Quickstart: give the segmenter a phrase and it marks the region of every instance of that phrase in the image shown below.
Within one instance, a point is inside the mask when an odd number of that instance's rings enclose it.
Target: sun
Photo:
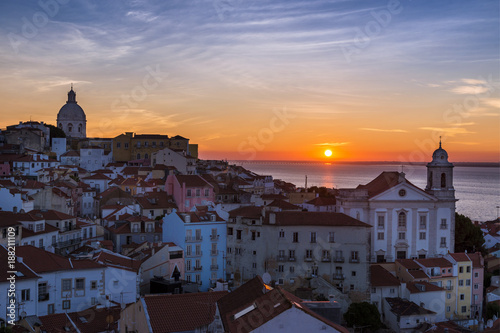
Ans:
[[[330,149],[326,149],[328,150],[325,150],[324,154],[327,158],[328,157],[332,156],[332,151]]]

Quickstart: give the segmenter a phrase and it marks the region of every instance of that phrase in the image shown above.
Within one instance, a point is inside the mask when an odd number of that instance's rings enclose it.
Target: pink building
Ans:
[[[10,175],[10,166],[9,162],[0,162],[0,176],[6,176]]]
[[[179,212],[185,212],[190,211],[193,206],[206,205],[210,202],[215,202],[215,196],[213,186],[200,176],[196,175],[169,175],[166,181],[165,190],[168,194],[173,196],[176,203],[179,209]]]
[[[484,259],[479,251],[475,253],[466,253],[472,262],[472,287],[471,310],[471,315],[475,318],[481,318],[482,314],[483,294],[484,263]]]

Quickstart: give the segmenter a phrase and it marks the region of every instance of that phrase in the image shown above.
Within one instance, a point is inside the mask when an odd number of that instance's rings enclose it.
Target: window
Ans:
[[[119,142],[116,143],[116,148],[121,148],[121,143]]]
[[[284,271],[284,265],[279,265],[278,268],[278,272],[283,273]]]
[[[237,237],[235,237],[239,240],[243,239],[242,238],[242,230],[237,230]]]
[[[356,271],[352,271],[351,274],[352,277],[355,277],[356,275]]]
[[[83,290],[84,288],[84,283],[85,279],[83,278],[79,278],[75,279],[75,290]]]
[[[460,266],[459,269],[459,273],[463,273],[463,266]]]
[[[47,283],[39,283],[38,285],[39,301],[43,301],[48,300],[47,285]]]
[[[398,215],[398,227],[401,228],[406,228],[406,213],[404,212],[400,212]]]
[[[34,231],[38,232],[43,231],[43,225],[42,223],[38,223],[37,225],[36,223],[36,230]]]
[[[350,290],[354,290],[355,289],[353,284],[350,284]]]
[[[295,250],[289,250],[289,259],[292,259],[292,261],[295,257]]]
[[[380,240],[384,240],[384,234],[383,232],[379,232],[377,235],[377,239]]]
[[[232,236],[233,234],[233,228],[232,227],[228,227],[227,231],[227,235]]]
[[[72,280],[70,279],[63,279],[61,280],[62,282],[62,291],[71,291],[72,284]]]
[[[463,313],[467,312],[467,306],[462,306],[461,309],[462,314]]]
[[[446,307],[446,312],[451,312],[451,307],[449,306]]]
[[[93,290],[97,289],[97,281],[91,281],[91,284],[90,289]]]
[[[405,236],[405,232],[399,232],[398,234],[398,238],[399,240],[403,240],[406,239]]]
[[[358,251],[351,251],[351,262],[359,262],[359,256]]]
[[[289,273],[294,273],[294,269],[295,267],[294,266],[290,266],[289,271],[291,272]]]
[[[196,197],[200,197],[201,195],[201,190],[200,189],[196,189]]]
[[[426,232],[420,232],[419,235],[419,239],[421,240],[425,240],[426,238]]]
[[[474,284],[474,289],[476,289],[476,291],[479,287],[479,285],[478,284]]]
[[[313,255],[313,250],[307,249],[306,252],[306,258],[311,259],[312,259]]]
[[[470,279],[466,279],[466,286],[470,286],[471,284],[471,280]]]
[[[427,216],[425,215],[420,215],[420,229],[426,229],[427,220]]]
[[[41,239],[43,238],[39,239],[39,248],[43,248],[44,247],[43,243],[43,239]]]
[[[475,278],[478,278],[479,276],[478,272],[475,272],[474,275]]]
[[[471,269],[471,267],[469,266],[466,267],[466,272],[469,273],[470,273]]]
[[[63,300],[62,304],[62,308],[65,309],[70,309],[71,305],[70,300]]]
[[[391,288],[390,290],[390,294],[394,294],[395,292],[395,288]]]
[[[255,231],[251,231],[251,240],[256,240],[256,232]]]
[[[191,260],[186,260],[186,271],[190,271],[191,269]]]
[[[293,241],[294,243],[298,243],[299,242],[298,237],[298,232],[294,232],[293,235]]]
[[[191,197],[192,195],[192,191],[193,190],[189,189],[187,191],[187,195],[186,193],[187,197]]]
[[[126,149],[130,148],[129,147],[129,143],[124,143],[125,150]]]
[[[253,269],[257,268],[257,263],[255,262],[252,263],[252,268],[255,268]]]
[[[310,242],[312,243],[316,243],[316,232],[311,232],[310,235]]]
[[[374,286],[371,291],[372,293],[376,293],[376,289],[377,290]]]
[[[91,297],[91,305],[96,305],[97,303],[96,298],[95,297]]]
[[[447,299],[451,299],[451,293],[447,293]]]
[[[141,154],[139,152],[136,157],[136,159],[140,159],[141,158]]]
[[[281,230],[279,232],[279,238],[284,238],[285,236],[285,231]]]
[[[385,227],[385,220],[384,216],[380,215],[378,215],[378,229],[384,229]]]
[[[464,284],[464,280],[459,280],[459,286],[463,286]]]
[[[30,289],[24,289],[22,290],[21,291],[21,300],[24,301],[29,301],[30,299]]]
[[[232,247],[227,247],[227,253],[230,254],[232,253]]]
[[[207,197],[209,196],[209,189],[205,189],[204,192],[204,196]]]
[[[441,223],[440,228],[443,229],[447,229],[447,219],[441,219]]]
[[[444,188],[446,187],[446,175],[447,174],[443,173],[441,175],[441,187]]]
[[[440,247],[446,247],[446,237],[441,237]]]
[[[186,278],[187,282],[191,282],[191,275],[187,275]]]
[[[328,238],[330,243],[336,242],[335,241],[335,232],[329,232],[329,238]]]

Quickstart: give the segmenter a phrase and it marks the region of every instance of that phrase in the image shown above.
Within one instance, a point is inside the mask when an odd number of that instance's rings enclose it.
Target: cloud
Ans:
[[[407,130],[397,129],[386,129],[368,128],[360,128],[360,130],[369,131],[380,132],[384,132],[401,133],[405,133],[409,132]]]
[[[481,143],[477,142],[463,142],[454,141],[450,142],[447,143],[450,143],[464,145],[478,145]]]
[[[470,85],[486,85],[487,83],[487,82],[483,80],[473,79],[461,79],[461,82],[463,82]]]
[[[500,109],[500,99],[496,98],[488,98],[490,99],[485,99],[484,98],[483,103],[489,106],[491,106],[495,108]]]
[[[485,86],[479,85],[475,85],[473,86],[460,86],[450,89],[449,91],[454,93],[457,94],[465,94],[476,95],[484,93],[488,91],[489,89]]]
[[[428,127],[421,127],[418,129],[424,130],[428,130],[438,132],[443,134],[444,135],[452,137],[456,135],[463,134],[472,134],[476,132],[473,132],[466,130],[468,129],[457,127],[448,128]]]
[[[320,143],[314,145],[323,146],[342,146],[350,144],[350,142],[336,142],[332,143]]]

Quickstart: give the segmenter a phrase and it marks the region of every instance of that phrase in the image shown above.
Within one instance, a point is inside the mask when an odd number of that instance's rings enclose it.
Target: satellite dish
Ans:
[[[270,283],[272,279],[270,274],[266,272],[266,274],[265,272],[262,276],[263,281],[265,284],[269,284]]]

